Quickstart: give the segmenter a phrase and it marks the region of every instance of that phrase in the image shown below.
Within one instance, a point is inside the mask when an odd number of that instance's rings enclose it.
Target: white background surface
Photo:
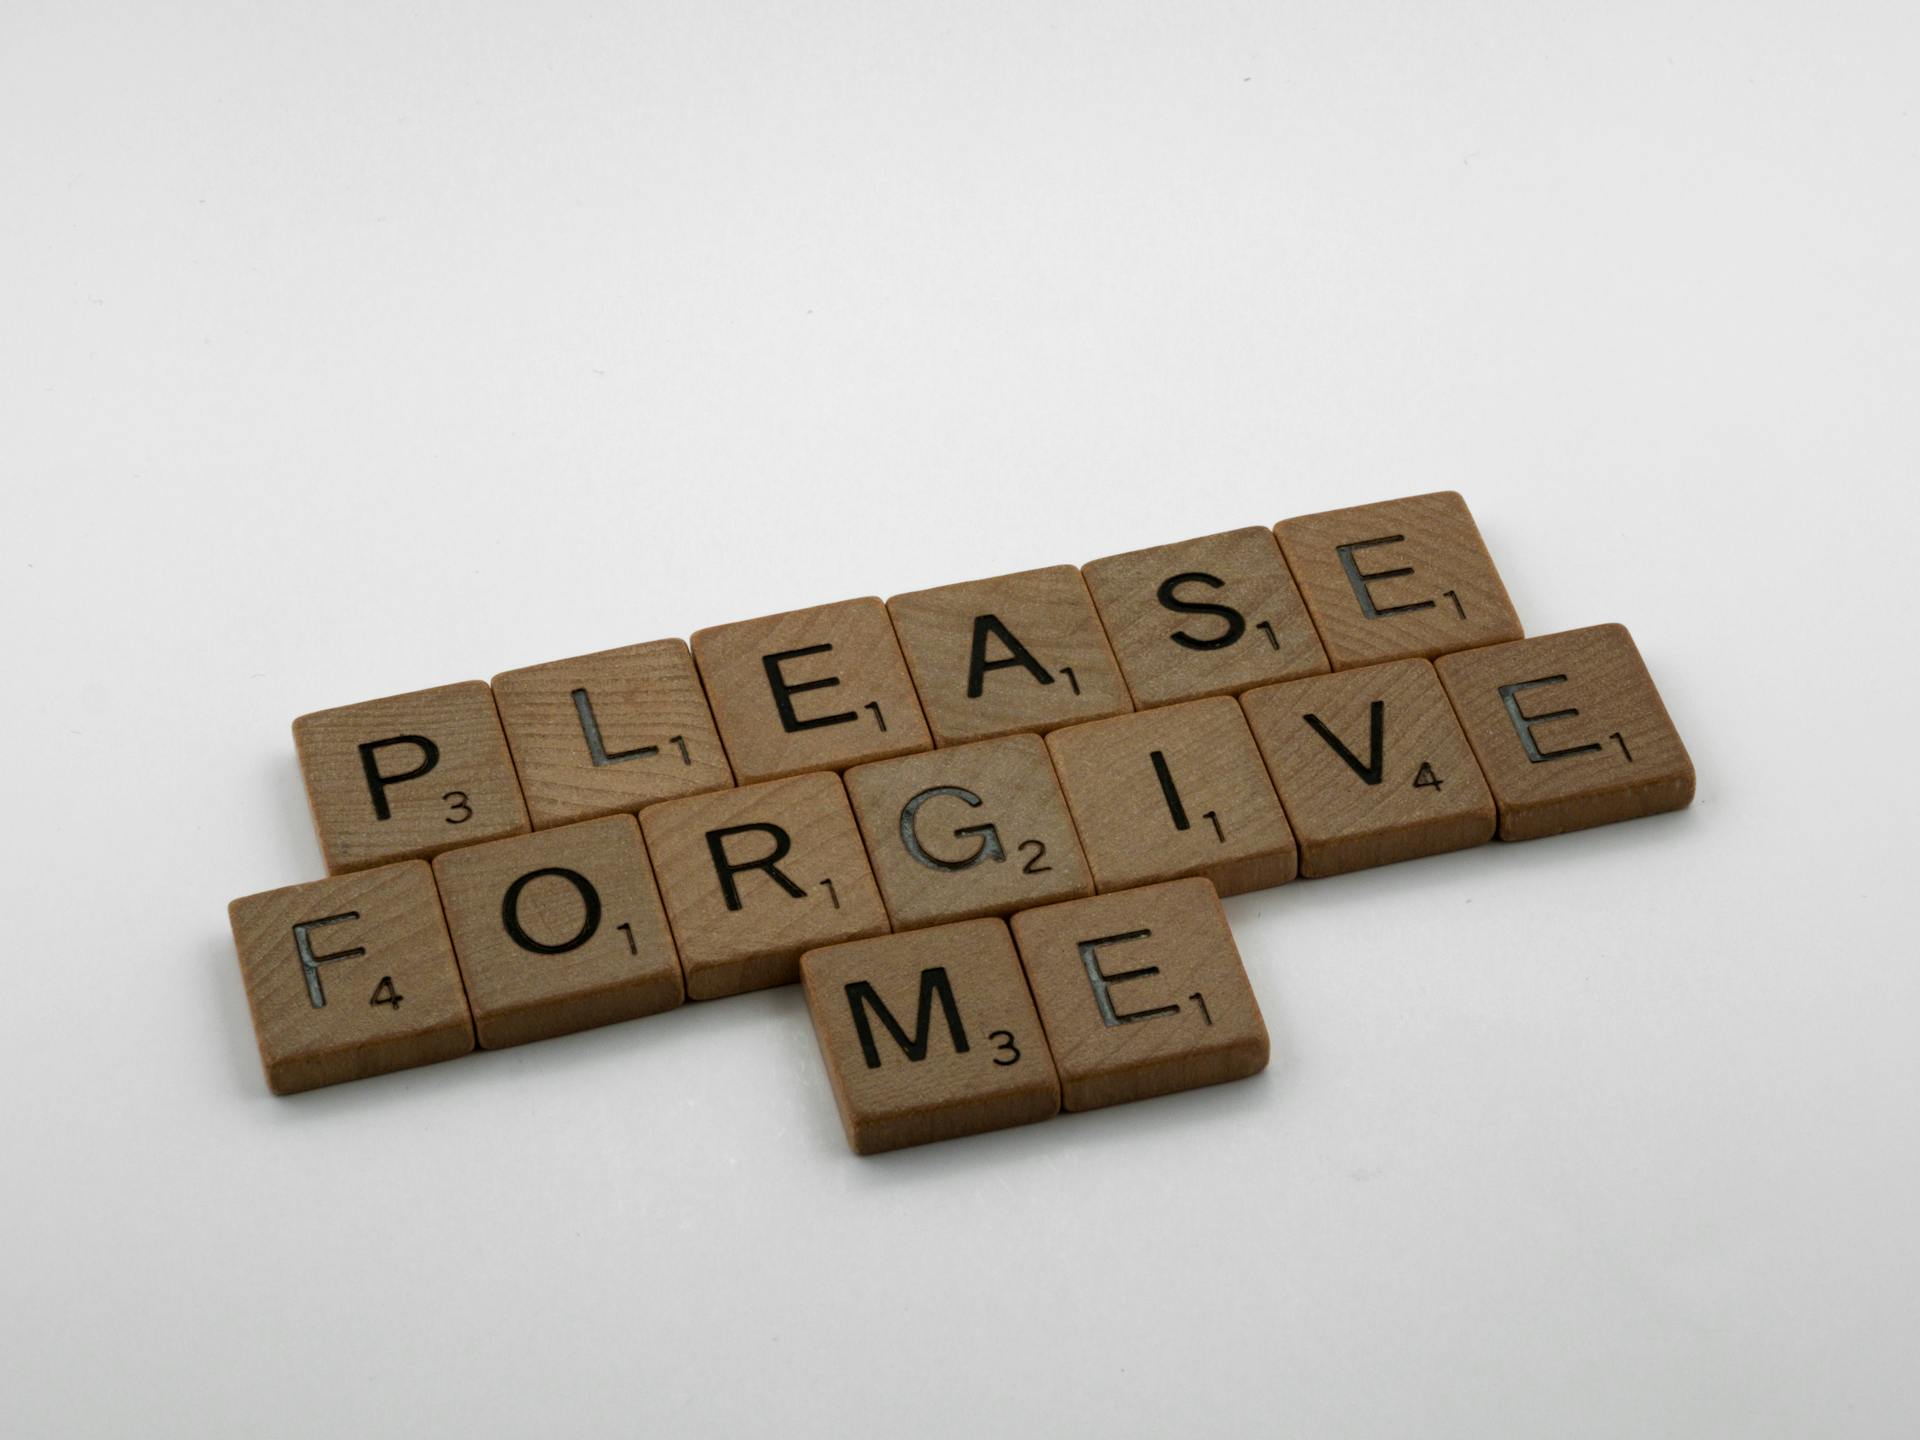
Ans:
[[[0,465],[5,784],[0,1429],[11,1435],[810,1435],[1911,1436],[1920,1432],[1920,1057],[1912,911],[1913,671],[1920,37],[1911,5],[326,5],[10,5],[0,17]],[[1445,485],[1468,494],[1530,632],[1619,619],[1633,628],[1701,772],[1691,813],[1246,896],[1228,908],[1275,1036],[1275,1066],[1256,1081],[865,1162],[846,1152],[798,990],[771,992],[284,1101],[264,1091],[224,918],[228,898],[321,874],[286,726],[296,713],[800,605],[1038,566]]]

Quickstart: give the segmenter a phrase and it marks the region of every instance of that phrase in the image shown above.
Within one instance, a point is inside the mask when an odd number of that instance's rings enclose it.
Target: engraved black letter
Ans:
[[[594,886],[578,872],[563,867],[549,867],[526,873],[517,878],[506,891],[502,905],[502,921],[507,934],[520,948],[536,954],[554,955],[567,953],[585,944],[597,931],[601,918],[601,901]],[[544,877],[557,877],[574,886],[584,904],[585,914],[580,929],[571,939],[555,944],[546,944],[533,939],[523,927],[518,914],[522,892],[533,881]]]
[[[1384,701],[1375,699],[1370,706],[1370,760],[1364,765],[1342,741],[1314,714],[1303,715],[1303,719],[1367,785],[1377,785],[1382,783],[1384,759],[1383,740],[1384,722]]]
[[[312,929],[359,918],[358,912],[346,912],[335,915],[296,923],[292,928],[312,1008],[325,1008],[326,1001],[318,970],[319,964],[335,960],[359,957],[366,953],[363,946],[323,955],[314,955],[309,933]]]
[[[1097,952],[1099,947],[1133,941],[1150,937],[1151,930],[1141,930],[1079,942],[1078,951],[1092,987],[1096,1004],[1104,1024],[1109,1027],[1177,1013],[1180,1008],[1177,1003],[1136,1012],[1116,1013],[1111,999],[1110,987],[1115,984],[1160,973],[1158,966],[1147,966],[1114,974],[1106,974],[1101,968]]]
[[[1599,742],[1548,751],[1541,751],[1532,730],[1534,724],[1577,716],[1580,712],[1573,708],[1529,716],[1522,712],[1516,697],[1519,691],[1567,682],[1564,674],[1501,686],[1499,692],[1511,721],[1532,764],[1579,754],[1601,751],[1603,747]]]
[[[776,862],[787,855],[791,847],[790,835],[782,828],[771,823],[754,823],[708,831],[706,836],[711,856],[728,910],[737,911],[743,907],[733,876],[751,870],[762,870],[794,899],[806,899],[807,893],[778,868]],[[770,836],[775,844],[773,850],[762,859],[736,864],[728,859],[724,843],[729,836],[756,832]]]
[[[987,672],[1013,666],[1025,668],[1038,683],[1050,685],[1055,679],[994,614],[975,616],[971,648],[967,696],[978,699],[983,692],[984,679]],[[1004,659],[986,660],[986,647],[989,636],[998,638],[1009,653]]]
[[[1187,583],[1201,583],[1217,589],[1223,588],[1226,582],[1219,577],[1202,572],[1189,572],[1173,576],[1163,581],[1157,592],[1159,603],[1167,609],[1178,613],[1215,615],[1223,619],[1226,628],[1219,635],[1206,639],[1199,639],[1180,631],[1173,632],[1170,637],[1175,643],[1190,649],[1207,651],[1224,648],[1238,641],[1247,628],[1244,616],[1238,611],[1226,605],[1177,599],[1176,588]]]
[[[930,800],[944,796],[960,799],[971,807],[978,808],[983,802],[977,794],[958,786],[938,786],[921,791],[909,799],[903,807],[899,820],[899,831],[904,847],[915,860],[931,868],[946,871],[964,871],[986,858],[1000,863],[1006,858],[996,828],[993,824],[957,828],[953,833],[955,838],[979,837],[979,844],[965,859],[954,861],[940,859],[926,851],[917,833],[917,819],[921,807]]]
[[[881,1062],[868,1014],[869,1006],[912,1063],[926,1058],[931,1034],[932,1002],[937,993],[956,1053],[967,1053],[969,1047],[945,967],[932,967],[921,971],[915,1034],[910,1039],[868,981],[849,982],[845,988],[865,1061],[869,1068],[880,1068]]]
[[[841,680],[836,676],[796,683],[786,680],[781,671],[781,664],[787,660],[832,651],[832,644],[821,644],[763,656],[763,665],[783,727],[788,733],[855,721],[858,717],[854,710],[802,720],[796,716],[791,697],[796,694],[816,689],[837,687]]]
[[[1335,547],[1344,570],[1365,617],[1370,619],[1395,614],[1434,608],[1436,602],[1431,599],[1415,603],[1381,608],[1376,605],[1367,584],[1374,580],[1406,576],[1415,573],[1411,566],[1373,572],[1361,572],[1353,557],[1354,550],[1404,542],[1404,535],[1392,535]]]
[[[581,687],[572,691],[571,696],[589,751],[592,764],[599,767],[622,761],[658,754],[658,746],[649,746],[609,753],[605,748],[602,735],[587,690]]]
[[[1162,793],[1176,830],[1183,831],[1190,829],[1190,822],[1162,751],[1156,750],[1151,752],[1150,759],[1159,782]]]
[[[379,741],[363,743],[358,746],[364,774],[372,797],[376,818],[384,822],[392,817],[385,791],[389,785],[423,777],[436,767],[439,757],[438,747],[431,739],[416,735],[403,735]],[[413,745],[421,751],[421,762],[415,769],[390,775],[381,773],[375,757],[375,751],[398,745]]]

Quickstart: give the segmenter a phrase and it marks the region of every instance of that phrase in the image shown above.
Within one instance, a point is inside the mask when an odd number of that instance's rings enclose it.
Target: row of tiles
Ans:
[[[1268,1064],[1269,1035],[1213,886],[1193,878],[1022,910],[1011,917],[972,920],[811,948],[796,963],[849,1144],[862,1155],[1034,1121],[1250,1076]],[[508,882],[502,923],[496,925],[485,875],[452,851],[433,867],[413,860],[235,902],[232,916],[269,1081],[280,1094],[460,1056],[481,1045],[515,1042],[674,1009],[686,998],[672,936],[653,893],[633,818],[617,815],[559,830],[599,878],[556,866]],[[551,924],[566,937],[536,941],[531,931]]]
[[[1408,658],[1426,658],[1518,639],[1523,631],[1464,500],[1445,491],[1187,540],[1075,566],[1059,566],[879,599],[850,600],[697,631],[690,644],[668,639],[517,669],[495,677],[316,712],[294,722],[295,738],[328,871],[335,874],[739,784],[828,770],[1018,733],[1040,734],[1088,721]]]
[[[418,1061],[420,1041],[400,1024],[394,966],[363,937],[378,933],[384,948],[433,938],[443,906],[460,972],[442,991],[492,1049],[676,1005],[794,981],[807,950],[1197,877],[1226,894],[1483,844],[1497,832],[1514,840],[1681,807],[1692,797],[1692,766],[1626,631],[1604,626],[1427,660],[1405,660],[1095,721],[1039,736],[1016,735],[854,766],[688,796],[622,814],[444,851],[432,863],[404,862],[236,900],[230,911],[270,1085],[294,1091]],[[366,995],[342,1008],[326,1003],[327,965],[352,960]],[[414,891],[404,906],[381,898],[395,884]]]

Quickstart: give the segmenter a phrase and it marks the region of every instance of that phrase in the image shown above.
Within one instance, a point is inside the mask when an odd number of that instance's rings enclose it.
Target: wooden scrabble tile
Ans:
[[[1606,624],[1443,657],[1435,667],[1497,800],[1502,840],[1531,839],[1687,807],[1695,790],[1695,769],[1629,633],[1622,625]]]
[[[336,875],[402,859],[425,858],[449,848],[528,831],[528,817],[489,687],[481,681],[469,681],[317,712],[294,720],[293,732],[315,825],[328,873]]]
[[[1449,490],[1285,520],[1274,530],[1334,669],[1346,669],[1403,658],[1426,657],[1520,638],[1523,630],[1463,497]]]
[[[634,816],[620,814],[443,853],[434,860],[434,871],[481,1047],[497,1049],[669,1010],[682,1004],[684,991],[678,956]]]
[[[801,959],[805,995],[850,1146],[860,1155],[1045,1120],[1060,1109],[1060,1090],[1031,996],[1004,920],[981,919],[811,950]]]
[[[1064,565],[898,595],[887,602],[936,744],[945,746],[1021,732],[1042,732],[1068,724],[1130,711],[1133,706],[1084,582],[1076,568]]]
[[[276,1094],[288,1094],[461,1056],[474,1049],[474,1036],[465,995],[428,864],[408,861],[236,899],[228,911],[267,1083]]]
[[[889,924],[839,776],[816,773],[665,802],[642,811],[640,821],[680,956],[690,999],[709,999],[796,981],[800,953],[822,945],[888,933]]]
[[[513,670],[493,677],[493,690],[533,826],[542,829],[624,811],[631,812],[662,800],[729,786],[734,780],[686,643],[668,638]]]
[[[1188,876],[1206,876],[1223,895],[1282,884],[1294,878],[1298,866],[1294,838],[1238,703],[1230,697],[1214,697],[1054,731],[1046,741],[1100,892],[1113,891]]]
[[[1012,919],[1013,932],[1060,1078],[1064,1109],[1083,1111],[1247,1077],[1267,1067],[1270,1039],[1220,904],[1210,882],[1195,877],[1021,912]]]
[[[1270,529],[1251,527],[1096,560],[1083,567],[1083,574],[1136,706],[1143,708],[1238,692],[1255,685],[1326,672],[1330,665]]]
[[[1247,691],[1240,699],[1300,846],[1302,875],[1322,877],[1487,843],[1494,836],[1494,802],[1430,662],[1413,658]]]
[[[742,784],[812,771],[843,769],[851,765],[932,748],[932,741],[885,606],[878,598],[862,598],[703,629],[692,636],[692,650],[736,774]]]
[[[1003,915],[1017,908],[1094,893],[1093,879],[1041,737],[1016,735],[855,767],[844,779],[893,927],[902,930],[987,915]]]

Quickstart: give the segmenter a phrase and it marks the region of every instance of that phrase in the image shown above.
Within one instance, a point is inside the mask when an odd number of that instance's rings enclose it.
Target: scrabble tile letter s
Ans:
[[[410,861],[240,898],[228,910],[265,1075],[274,1093],[287,1094],[457,1057],[475,1048],[469,1010],[429,866]]]
[[[1290,519],[1275,526],[1277,538],[1335,670],[1406,658],[1427,657],[1517,639],[1524,633],[1464,498],[1450,490]]]
[[[425,858],[454,847],[527,832],[528,817],[491,692],[484,682],[470,681],[317,712],[295,719],[293,732],[316,829],[329,874],[337,875],[403,859]]]
[[[1136,705],[1141,709],[1240,691],[1255,685],[1325,672],[1330,666],[1270,529],[1252,527],[1100,559],[1082,569]]]

